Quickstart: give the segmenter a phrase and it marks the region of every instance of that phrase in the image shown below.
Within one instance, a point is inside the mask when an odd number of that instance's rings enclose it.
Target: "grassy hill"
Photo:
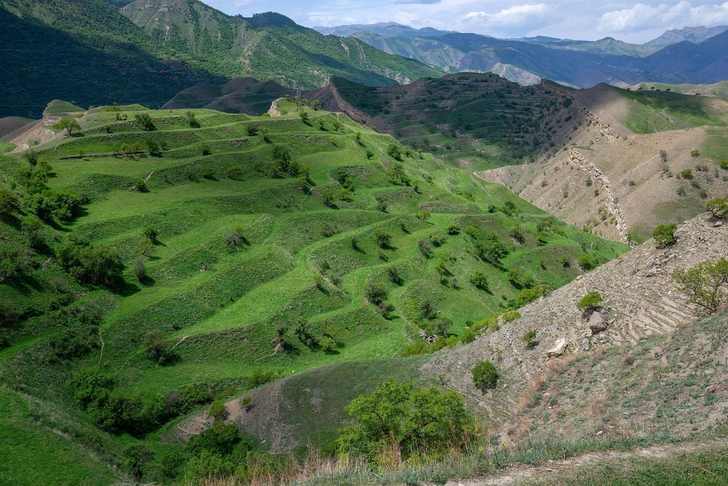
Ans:
[[[138,0],[120,9],[122,13],[152,36],[165,45],[192,56],[203,62],[207,70],[229,78],[251,76],[263,81],[271,80],[288,87],[310,89],[325,85],[331,75],[342,76],[357,82],[369,85],[381,85],[396,82],[409,82],[424,76],[436,76],[441,72],[416,61],[384,53],[356,39],[325,36],[312,29],[300,26],[285,16],[271,12],[260,14],[247,18],[229,16],[198,1],[189,2],[181,0],[152,2]]]
[[[420,330],[446,329],[452,344],[467,337],[466,327],[568,282],[580,274],[579,257],[597,265],[624,251],[627,246],[601,240],[552,218],[497,185],[485,183],[428,155],[409,154],[388,135],[379,134],[336,113],[308,111],[304,120],[292,100],[277,103],[289,113],[272,119],[194,109],[194,120],[184,111],[150,111],[138,106],[96,108],[78,120],[83,130],[71,137],[61,135],[36,150],[52,169],[37,161],[34,170],[21,156],[0,157],[0,171],[22,199],[23,211],[5,215],[2,222],[4,266],[0,292],[3,349],[0,353],[0,377],[9,400],[30,408],[14,413],[3,407],[2,420],[34,419],[25,426],[35,431],[24,447],[39,447],[34,439],[55,428],[73,443],[69,455],[90,451],[89,473],[98,463],[116,465],[128,474],[129,447],[139,445],[157,454],[147,470],[150,479],[164,480],[162,464],[184,449],[166,433],[178,419],[219,397],[233,396],[268,380],[329,364],[371,360],[370,387],[374,384],[379,360],[394,358],[419,338]],[[58,470],[55,477],[38,469],[46,482],[73,482],[76,472]],[[57,449],[37,449],[45,464],[61,460]],[[477,287],[470,281],[477,271],[488,281]]]
[[[530,159],[559,145],[565,144],[571,135],[584,121],[584,113],[575,107],[572,96],[556,85],[548,83],[527,87],[520,86],[494,74],[460,73],[436,79],[426,78],[404,86],[370,87],[356,84],[340,78],[334,78],[330,87],[336,94],[332,97],[327,93],[311,93],[309,97],[323,100],[321,104],[347,110],[379,130],[396,136],[399,141],[413,148],[433,153],[456,166],[479,170]],[[339,106],[341,99],[353,110]]]

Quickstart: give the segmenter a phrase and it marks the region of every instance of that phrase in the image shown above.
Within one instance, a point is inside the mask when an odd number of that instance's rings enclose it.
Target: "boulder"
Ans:
[[[606,330],[608,326],[608,322],[604,318],[600,312],[595,311],[592,314],[589,321],[589,326],[593,336],[594,335]]]
[[[557,339],[552,347],[546,351],[546,355],[548,358],[561,356],[565,351],[568,345],[568,341],[563,337]]]

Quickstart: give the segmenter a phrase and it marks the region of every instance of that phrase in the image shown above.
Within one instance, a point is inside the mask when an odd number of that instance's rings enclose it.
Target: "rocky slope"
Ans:
[[[671,275],[675,270],[693,267],[703,261],[725,257],[728,246],[728,229],[700,216],[681,225],[676,232],[678,243],[668,249],[657,249],[651,240],[613,261],[602,266],[520,310],[522,319],[502,325],[498,330],[479,338],[475,342],[435,356],[421,368],[423,376],[439,377],[444,385],[470,398],[491,421],[502,422],[510,420],[519,409],[519,401],[534,382],[540,385],[538,376],[551,374],[556,363],[546,355],[562,339],[566,346],[554,354],[574,357],[616,346],[629,346],[651,335],[672,333],[680,326],[695,320],[693,310],[685,302],[685,297],[677,292]],[[499,388],[484,395],[474,387],[469,371],[481,360],[491,360],[501,373]],[[593,333],[590,323],[576,304],[583,296],[597,290],[604,299],[603,309],[599,316],[604,331]],[[532,350],[521,339],[525,332],[536,330],[539,344]]]

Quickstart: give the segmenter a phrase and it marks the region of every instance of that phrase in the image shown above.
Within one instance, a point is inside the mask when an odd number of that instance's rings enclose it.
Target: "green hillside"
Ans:
[[[271,12],[256,15],[251,18],[229,16],[196,0],[151,1],[138,0],[120,9],[122,13],[161,43],[199,59],[208,71],[230,78],[250,76],[262,81],[271,80],[288,87],[309,89],[326,85],[329,77],[335,75],[368,85],[379,85],[413,81],[424,76],[437,76],[442,72],[416,61],[384,53],[356,39],[325,36],[312,29],[300,26],[285,16]]]
[[[491,73],[461,73],[435,78],[425,78],[408,85],[375,87],[363,86],[341,78],[333,78],[332,84],[343,99],[355,108],[367,114],[371,119],[368,124],[393,135],[403,143],[426,152],[431,152],[457,166],[482,170],[526,160],[567,142],[569,137],[583,121],[584,115],[573,102],[571,95],[551,82],[525,88]]]
[[[0,42],[3,46],[3,71],[11,74],[0,78],[0,116],[26,116],[38,119],[47,103],[56,98],[72,101],[81,106],[120,103],[144,102],[147,106],[160,107],[180,91],[198,84],[219,84],[236,77],[251,76],[262,81],[273,80],[290,87],[314,88],[325,85],[330,75],[339,75],[363,83],[377,85],[413,80],[423,76],[437,76],[441,72],[414,61],[383,53],[355,39],[341,39],[304,28],[277,14],[263,14],[247,20],[228,16],[199,2],[173,2],[163,20],[171,29],[165,34],[149,17],[161,6],[150,2],[138,2],[117,10],[121,3],[98,0],[82,0],[33,2],[29,0],[1,0],[0,5]],[[122,13],[132,16],[128,20]]]
[[[22,448],[36,448],[39,459],[53,465],[88,451],[97,462],[78,461],[79,468],[109,484],[117,473],[94,474],[97,463],[116,465],[126,474],[135,474],[133,458],[142,448],[148,464],[142,469],[145,481],[168,481],[196,456],[168,434],[178,419],[206,406],[215,397],[234,396],[271,379],[329,364],[373,359],[367,384],[373,387],[379,360],[421,352],[419,330],[443,334],[450,345],[473,337],[473,324],[534,299],[580,275],[581,267],[602,263],[628,249],[623,245],[602,240],[558,221],[503,189],[444,164],[429,154],[416,155],[391,139],[335,113],[308,110],[303,118],[292,101],[277,102],[288,114],[276,118],[226,114],[213,111],[145,111],[139,106],[98,108],[79,119],[82,131],[39,147],[36,157],[0,156],[4,201],[19,197],[19,210],[12,202],[2,207],[0,380],[17,409],[1,407],[0,421],[27,420],[28,437]],[[73,482],[77,470],[58,480],[58,471],[39,469],[18,484]],[[59,448],[40,447],[50,429],[59,429],[70,442],[65,460]],[[409,365],[397,366],[406,377]]]

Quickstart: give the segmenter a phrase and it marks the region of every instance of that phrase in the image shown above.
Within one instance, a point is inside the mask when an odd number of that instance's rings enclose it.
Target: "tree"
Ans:
[[[327,187],[322,189],[321,194],[322,200],[326,207],[332,207],[334,204],[335,196],[332,188]]]
[[[147,113],[135,114],[135,124],[141,129],[145,131],[155,131],[156,127],[151,116]]]
[[[429,210],[425,209],[423,209],[423,210],[415,215],[415,217],[419,219],[424,222],[425,222],[431,218],[431,214]]]
[[[705,210],[710,213],[713,218],[720,219],[724,219],[728,214],[728,198],[714,198],[706,203]],[[2,203],[0,201],[0,212],[3,211],[1,207]]]
[[[396,160],[401,161],[402,159],[402,154],[401,150],[398,145],[394,144],[389,144],[386,149],[387,154],[389,155]]]
[[[534,347],[539,343],[535,339],[537,335],[537,331],[533,330],[526,332],[522,337],[522,341],[526,344],[529,349]]]
[[[364,290],[368,301],[374,305],[378,305],[383,302],[387,297],[387,291],[385,287],[379,284],[374,284],[368,283],[364,285]]]
[[[658,225],[653,231],[652,235],[655,242],[656,248],[660,249],[665,248],[672,245],[676,242],[675,233],[677,229],[677,224],[671,224],[669,225]]]
[[[0,188],[0,219],[6,219],[14,214],[20,210],[20,205],[18,197],[11,190],[4,188]]]
[[[133,268],[133,272],[137,278],[138,282],[143,282],[147,277],[147,270],[145,265],[145,261],[144,257],[140,256],[134,260]]]
[[[72,118],[67,118],[61,120],[53,126],[54,129],[61,130],[66,130],[69,137],[75,131],[81,131],[81,128],[76,119]]]
[[[673,277],[677,284],[679,291],[689,296],[687,302],[697,306],[696,313],[700,315],[707,315],[715,313],[728,301],[728,296],[722,287],[728,282],[728,260],[723,258],[714,262],[704,261],[697,266],[686,270],[677,270],[673,273]]]
[[[149,153],[151,156],[160,157],[162,154],[162,149],[160,143],[154,138],[149,138],[146,142]]]
[[[488,284],[486,275],[479,271],[474,273],[470,277],[470,282],[477,288],[481,290],[488,291]]]
[[[196,118],[195,113],[191,111],[187,111],[186,115],[190,128],[200,128],[201,124],[199,122]]]
[[[378,228],[373,231],[372,236],[377,245],[381,248],[385,248],[389,247],[392,239],[392,235],[386,231],[380,228]]]
[[[142,348],[149,359],[156,362],[160,360],[164,353],[164,335],[160,332],[155,330],[150,332],[145,335],[142,345]]]
[[[602,297],[600,293],[596,291],[593,291],[588,293],[577,303],[577,307],[585,312],[590,313],[600,309],[603,301]]]
[[[387,454],[388,458],[393,456],[397,463],[414,453],[429,452],[442,452],[467,445],[461,440],[473,427],[472,420],[465,411],[462,397],[454,391],[443,392],[435,388],[425,389],[416,388],[412,382],[397,384],[392,378],[379,384],[370,395],[357,397],[344,410],[356,420],[356,425],[339,430],[337,444],[340,451],[345,454],[359,454],[371,460],[375,460],[379,454]]]
[[[299,116],[300,118],[303,123],[308,125],[309,123],[309,116],[308,112],[304,111],[303,111],[299,113]]]
[[[486,360],[487,361],[479,361],[471,371],[473,382],[477,388],[484,392],[489,389],[495,389],[497,386],[497,382],[499,378],[499,374],[496,368],[490,361]]]

